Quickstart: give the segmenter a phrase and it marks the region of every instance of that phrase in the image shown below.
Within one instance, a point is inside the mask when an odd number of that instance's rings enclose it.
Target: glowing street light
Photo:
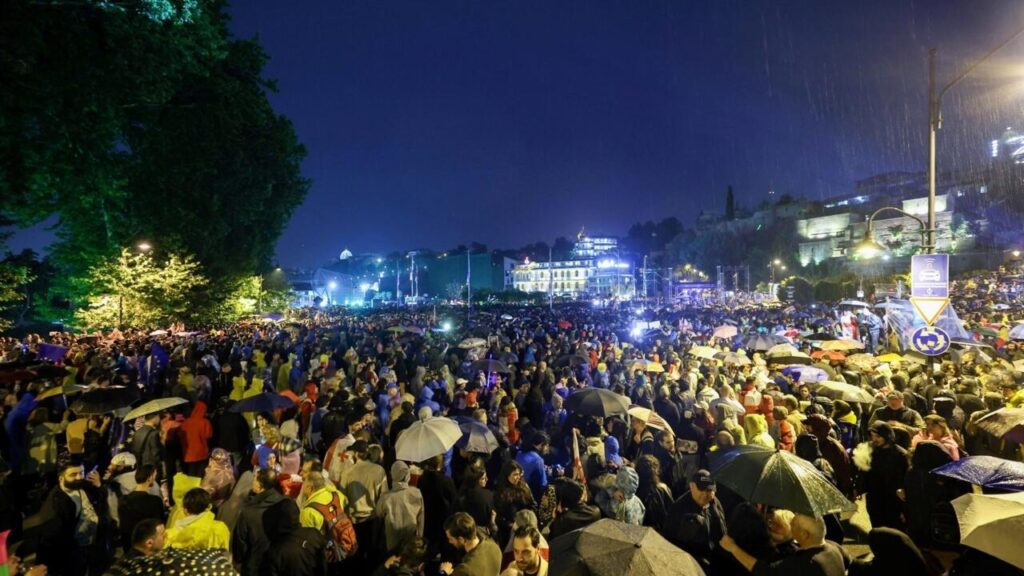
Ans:
[[[142,252],[149,252],[152,248],[151,244],[147,242],[143,241],[144,242],[141,242],[137,245],[137,249]]]
[[[855,253],[862,258],[869,259],[874,258],[886,251],[885,247],[874,240],[873,230],[874,220],[877,215],[884,211],[894,211],[899,213],[916,221],[920,226],[920,231],[922,235],[921,244],[922,248],[927,254],[933,247],[929,245],[929,238],[928,225],[920,218],[901,209],[893,207],[882,207],[871,214],[868,219],[864,238],[853,247]]]

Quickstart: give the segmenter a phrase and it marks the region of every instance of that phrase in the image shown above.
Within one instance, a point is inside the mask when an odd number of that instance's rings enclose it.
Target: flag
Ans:
[[[10,576],[8,562],[9,556],[8,558],[7,540],[10,534],[11,530],[0,532],[0,576]]]
[[[572,478],[582,483],[582,484],[586,493],[587,489],[587,482],[579,452],[579,433],[574,430],[572,443],[573,449],[573,463]]]
[[[39,347],[37,354],[38,358],[50,360],[54,362],[61,362],[65,357],[68,351],[68,348],[58,345],[42,343]]]

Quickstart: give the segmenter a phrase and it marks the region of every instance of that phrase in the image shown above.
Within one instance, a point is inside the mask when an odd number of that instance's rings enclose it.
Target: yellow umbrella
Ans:
[[[826,350],[844,351],[856,350],[860,350],[864,349],[864,345],[862,343],[852,340],[841,339],[837,340],[824,341],[819,344],[819,348]]]
[[[883,355],[878,358],[879,361],[888,363],[902,361],[903,357],[901,355],[893,353],[888,353]]]

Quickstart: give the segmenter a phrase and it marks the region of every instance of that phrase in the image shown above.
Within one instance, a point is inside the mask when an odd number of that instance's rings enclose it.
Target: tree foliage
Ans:
[[[261,77],[267,57],[256,41],[231,39],[226,26],[225,4],[218,0],[147,0],[59,2],[14,0],[5,4],[5,16],[0,21],[0,164],[0,213],[27,227],[56,214],[58,242],[50,254],[61,272],[56,290],[74,302],[85,297],[87,271],[143,238],[168,253],[193,253],[211,281],[229,284],[268,267],[276,240],[309,187],[299,171],[304,152],[289,121],[273,111],[266,97],[274,85]]]
[[[90,269],[87,281],[94,296],[89,297],[87,305],[76,312],[76,323],[91,329],[107,329],[125,327],[150,329],[178,322],[194,323],[203,319],[204,302],[210,302],[206,291],[210,281],[202,274],[201,266],[193,257],[171,254],[161,263],[149,254],[123,249],[117,258],[108,260]]]

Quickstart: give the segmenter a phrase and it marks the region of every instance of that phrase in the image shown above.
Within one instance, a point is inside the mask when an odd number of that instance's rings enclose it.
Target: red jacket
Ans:
[[[210,452],[208,442],[213,435],[212,423],[206,418],[207,408],[206,403],[198,400],[189,418],[185,419],[179,428],[179,434],[182,444],[185,463],[199,462],[208,459]]]

